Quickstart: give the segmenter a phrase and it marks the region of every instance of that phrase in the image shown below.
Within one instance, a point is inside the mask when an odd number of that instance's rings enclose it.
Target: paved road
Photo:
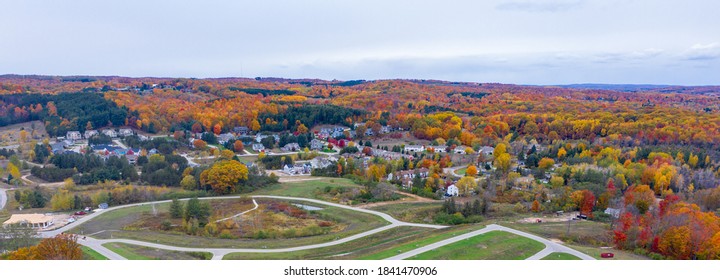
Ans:
[[[531,239],[542,243],[547,247],[529,258],[526,258],[529,260],[538,260],[554,252],[561,252],[574,255],[584,260],[596,260],[588,255],[560,244],[555,243],[543,238],[527,233],[513,229],[494,224],[492,224],[482,229],[447,239],[404,253],[386,259],[389,260],[403,260],[419,254],[439,248],[443,246],[492,231],[505,231]]]
[[[389,215],[381,212],[365,209],[356,208],[349,206],[313,199],[292,197],[276,196],[253,196],[253,199],[260,198],[281,199],[286,200],[301,201],[324,205],[366,213],[379,216],[391,224],[385,226],[340,239],[330,242],[288,248],[268,249],[236,249],[214,248],[194,248],[180,247],[126,239],[98,239],[87,237],[81,243],[112,259],[122,259],[122,257],[118,258],[117,254],[104,254],[109,250],[101,245],[112,242],[119,242],[167,250],[191,252],[209,252],[213,254],[213,259],[222,259],[225,254],[241,252],[250,253],[271,253],[296,251],[320,248],[337,245],[361,238],[393,228],[401,226],[410,226],[432,228],[438,229],[448,227],[446,226],[411,223],[403,222],[395,219]],[[118,206],[90,214],[74,223],[68,225],[62,228],[51,231],[41,232],[40,235],[45,238],[51,237],[74,228],[106,212],[119,209],[136,206],[170,202],[170,200],[141,203]],[[226,196],[224,197],[211,197],[199,198],[203,200],[216,199],[237,199],[241,196]]]
[[[7,196],[6,189],[0,187],[0,210],[4,209],[5,206],[7,202]]]
[[[26,177],[28,177],[32,175],[30,174],[26,174],[21,177],[22,180],[30,184],[31,185],[37,185],[41,187],[60,187],[64,186],[65,183],[64,182],[44,183],[39,183],[32,181]]]

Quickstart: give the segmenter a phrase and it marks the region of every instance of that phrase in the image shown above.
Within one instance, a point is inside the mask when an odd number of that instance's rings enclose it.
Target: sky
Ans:
[[[537,84],[606,83],[625,84],[720,85],[720,1],[678,0],[490,0],[476,1],[454,0],[432,1],[412,0],[348,0],[178,1],[128,0],[18,1],[0,0],[0,74],[87,75],[114,75],[136,77],[271,77],[351,80],[358,79],[435,79],[453,81]]]

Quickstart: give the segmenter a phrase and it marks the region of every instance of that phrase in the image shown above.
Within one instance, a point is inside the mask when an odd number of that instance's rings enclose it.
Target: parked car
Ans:
[[[73,214],[79,216],[80,216],[88,214],[84,211],[78,211]]]
[[[604,258],[613,258],[614,256],[614,254],[612,253],[601,253],[601,257]]]

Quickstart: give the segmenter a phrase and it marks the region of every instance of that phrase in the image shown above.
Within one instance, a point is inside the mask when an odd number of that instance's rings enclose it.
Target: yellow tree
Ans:
[[[248,176],[248,170],[245,165],[233,160],[228,160],[215,163],[212,167],[202,172],[200,178],[201,185],[210,185],[217,194],[226,194],[235,192],[238,184],[242,181],[247,180]]]
[[[476,167],[474,166],[476,165],[470,165],[466,170],[466,176],[474,177],[476,176],[478,172]]]
[[[460,191],[463,196],[467,195],[473,190],[477,188],[477,183],[473,177],[466,176],[462,178],[456,183],[456,185]]]
[[[511,158],[509,154],[508,153],[504,153],[499,155],[496,155],[496,160],[495,158],[494,164],[496,168],[504,173],[506,173],[509,171],[511,163]]]

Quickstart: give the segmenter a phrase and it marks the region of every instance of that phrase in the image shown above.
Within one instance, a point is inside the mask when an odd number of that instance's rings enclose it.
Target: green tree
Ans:
[[[196,219],[201,227],[207,224],[210,213],[210,207],[209,203],[205,202],[201,202],[197,197],[189,199],[187,203],[185,208],[185,212],[184,219],[189,222],[192,219]]]
[[[176,199],[173,199],[170,206],[170,214],[172,218],[182,218],[183,216],[183,207],[182,202]]]
[[[180,184],[183,189],[190,190],[196,190],[198,186],[194,176],[192,175],[187,175],[181,180]]]

